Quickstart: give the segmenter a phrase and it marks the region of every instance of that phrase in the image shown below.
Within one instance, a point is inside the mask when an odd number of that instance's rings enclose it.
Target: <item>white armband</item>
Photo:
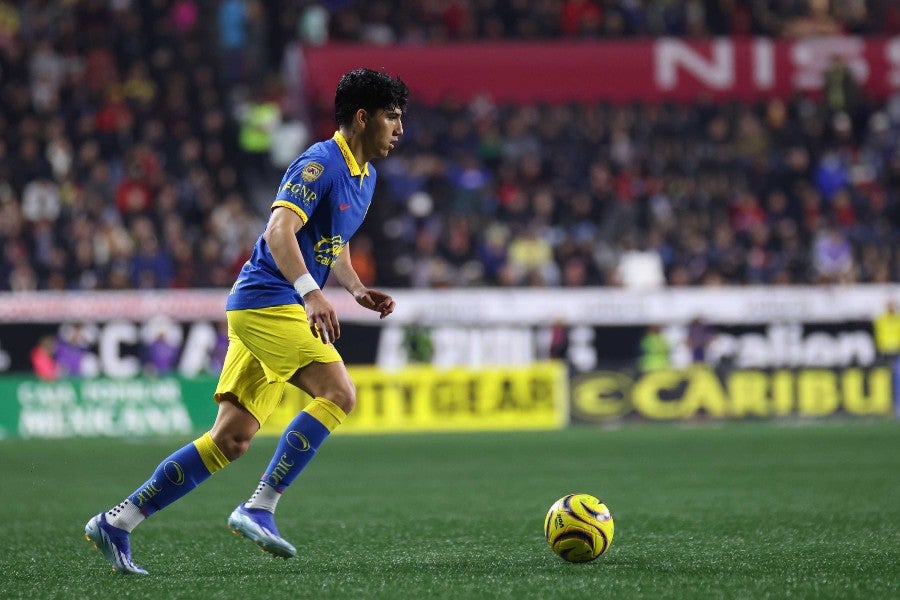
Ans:
[[[305,273],[296,279],[293,285],[296,291],[303,297],[310,292],[315,290],[319,290],[320,288],[310,273]]]

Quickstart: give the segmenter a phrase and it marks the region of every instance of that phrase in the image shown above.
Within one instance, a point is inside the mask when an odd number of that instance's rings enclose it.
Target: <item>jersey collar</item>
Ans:
[[[340,131],[336,131],[332,139],[335,140],[342,154],[348,168],[352,176],[369,176],[368,162],[365,163],[361,170],[347,143]]]

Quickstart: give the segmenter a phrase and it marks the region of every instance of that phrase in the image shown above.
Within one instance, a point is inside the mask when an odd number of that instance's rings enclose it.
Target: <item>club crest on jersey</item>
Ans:
[[[302,179],[307,182],[312,182],[318,179],[324,171],[324,167],[320,164],[316,162],[311,162],[304,166],[301,173]]]

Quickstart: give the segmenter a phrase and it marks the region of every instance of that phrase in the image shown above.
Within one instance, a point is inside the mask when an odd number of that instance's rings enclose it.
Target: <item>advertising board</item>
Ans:
[[[450,431],[558,429],[568,425],[569,396],[566,366],[559,362],[543,362],[528,366],[443,370],[422,366],[391,372],[372,367],[350,367],[357,389],[358,406],[338,433],[374,433]],[[194,377],[68,378],[45,382],[31,376],[0,376],[0,438],[60,438],[64,437],[185,435],[209,429],[218,410],[212,396],[217,380],[209,376]],[[263,434],[279,435],[310,398],[298,389],[288,386],[281,404],[262,429]]]

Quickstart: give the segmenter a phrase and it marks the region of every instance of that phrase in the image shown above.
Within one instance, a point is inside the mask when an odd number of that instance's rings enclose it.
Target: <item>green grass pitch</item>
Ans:
[[[83,525],[93,514],[117,502],[143,482],[159,461],[187,439],[0,441],[0,598],[195,598],[200,599],[275,598],[900,598],[900,423],[828,421],[799,426],[769,422],[716,425],[629,425],[616,429],[578,427],[552,432],[333,437],[282,499],[277,517],[282,534],[299,548],[296,560],[274,559],[226,529],[225,520],[232,508],[252,492],[274,446],[273,438],[258,438],[246,456],[137,529],[132,538],[135,560],[150,571],[148,578],[115,575],[82,535]],[[590,492],[609,504],[617,530],[609,552],[592,563],[567,564],[550,552],[542,535],[543,515],[553,501],[569,492]]]

